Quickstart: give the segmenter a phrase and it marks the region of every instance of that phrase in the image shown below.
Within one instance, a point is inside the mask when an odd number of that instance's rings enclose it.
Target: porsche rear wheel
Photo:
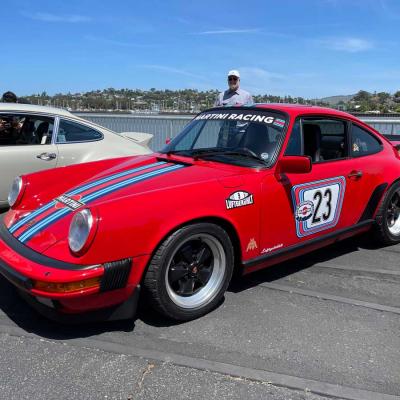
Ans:
[[[384,244],[394,244],[400,242],[400,182],[396,182],[388,190],[377,213],[377,228],[376,233],[378,240]]]
[[[158,248],[151,261],[143,283],[145,290],[149,295],[152,305],[165,316],[177,320],[190,320],[202,316],[214,308],[219,304],[230,281],[232,275],[234,262],[233,249],[229,236],[221,227],[210,223],[199,223],[180,228],[168,237]]]

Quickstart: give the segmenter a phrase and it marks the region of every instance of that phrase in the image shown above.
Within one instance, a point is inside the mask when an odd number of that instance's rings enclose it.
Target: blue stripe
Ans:
[[[32,232],[32,228],[26,231],[19,237],[18,238],[19,241],[24,242],[28,236],[31,237],[34,233],[47,226],[57,219],[58,219],[67,214],[71,211],[73,211],[68,208],[65,208],[58,210],[54,213],[40,221],[40,222],[33,227],[34,228],[34,232],[31,236],[29,232]]]
[[[129,185],[136,182],[141,181],[143,177],[146,179],[150,177],[158,175],[157,171],[154,171],[147,174],[138,177],[130,178],[129,180],[123,181],[102,189],[97,192],[95,192],[83,197],[82,202],[86,203],[110,193],[114,191]],[[162,173],[168,172],[185,167],[182,165],[175,165],[158,171],[163,171]]]
[[[168,163],[163,161],[147,165],[130,170],[129,170],[113,175],[107,177],[93,182],[81,187],[79,187],[73,191],[69,193],[67,193],[68,196],[75,195],[81,193],[86,190],[91,188],[121,177],[128,175],[132,173],[137,172],[154,167],[162,165]]]
[[[112,185],[108,187],[92,193],[82,198],[82,201],[86,204],[98,198],[106,195],[117,190],[138,182],[169,172],[179,169],[184,167],[184,165],[173,165],[165,168],[154,171],[122,181],[117,184]],[[60,219],[68,213],[72,212],[74,211],[67,208],[60,210],[44,219],[37,224],[26,231],[18,238],[21,242],[25,242],[28,240],[39,231]]]
[[[162,165],[168,163],[164,161],[154,163],[140,167],[134,168],[126,171],[111,175],[107,177],[94,181],[83,186],[77,188],[71,192],[67,193],[68,196],[75,195],[81,193],[86,190],[91,188],[102,184],[107,182],[133,173],[142,171],[146,169]],[[40,208],[19,221],[9,229],[10,233],[13,233],[21,227],[26,223],[33,219],[37,216],[43,213],[56,204],[56,201],[51,201],[51,202]]]
[[[55,201],[51,201],[51,202],[41,207],[34,212],[25,217],[19,221],[8,230],[12,233],[13,233],[27,222],[31,220],[40,214],[44,213],[46,211],[50,208],[55,205]]]

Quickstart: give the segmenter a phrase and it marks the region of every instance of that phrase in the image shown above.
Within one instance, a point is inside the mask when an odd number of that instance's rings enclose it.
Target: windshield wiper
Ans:
[[[186,155],[190,157],[193,157],[199,154],[204,153],[212,153],[217,152],[224,151],[227,149],[221,148],[204,148],[200,149],[193,149],[175,150],[171,150],[164,153],[168,155],[173,154],[182,154]]]
[[[266,165],[266,161],[255,153],[248,149],[242,148],[244,149],[232,150],[227,150],[211,151],[198,154],[194,155],[193,157],[194,159],[207,157],[210,156],[220,155],[237,156],[242,156],[254,159]]]

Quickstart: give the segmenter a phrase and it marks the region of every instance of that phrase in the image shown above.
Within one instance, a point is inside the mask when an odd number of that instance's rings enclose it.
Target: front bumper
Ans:
[[[61,304],[57,301],[52,301],[53,305],[49,306],[42,303],[36,298],[28,293],[22,290],[19,291],[20,296],[33,308],[42,315],[53,321],[64,324],[77,324],[122,320],[132,319],[135,317],[138,305],[140,294],[140,285],[138,285],[128,299],[122,303],[118,305],[80,313],[63,313]]]
[[[70,322],[106,320],[125,319],[132,318],[136,310],[140,287],[136,278],[132,281],[131,276],[132,259],[119,260],[99,265],[89,266],[68,263],[45,256],[20,243],[17,239],[12,236],[1,220],[0,222],[0,273],[17,288],[25,299],[35,308],[47,317],[64,322]],[[63,283],[80,282],[92,278],[100,278],[100,285],[70,292],[54,292],[36,289],[35,282],[39,281],[49,283]],[[77,315],[82,313],[82,317]]]

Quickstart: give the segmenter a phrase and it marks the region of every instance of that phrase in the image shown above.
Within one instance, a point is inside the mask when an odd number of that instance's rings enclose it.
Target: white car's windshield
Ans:
[[[243,165],[260,166],[260,164],[270,165],[278,151],[284,137],[283,133],[287,123],[286,117],[278,113],[247,108],[245,109],[236,109],[208,111],[198,115],[172,142],[163,149],[162,153],[176,154],[198,158],[208,158],[218,161]]]

